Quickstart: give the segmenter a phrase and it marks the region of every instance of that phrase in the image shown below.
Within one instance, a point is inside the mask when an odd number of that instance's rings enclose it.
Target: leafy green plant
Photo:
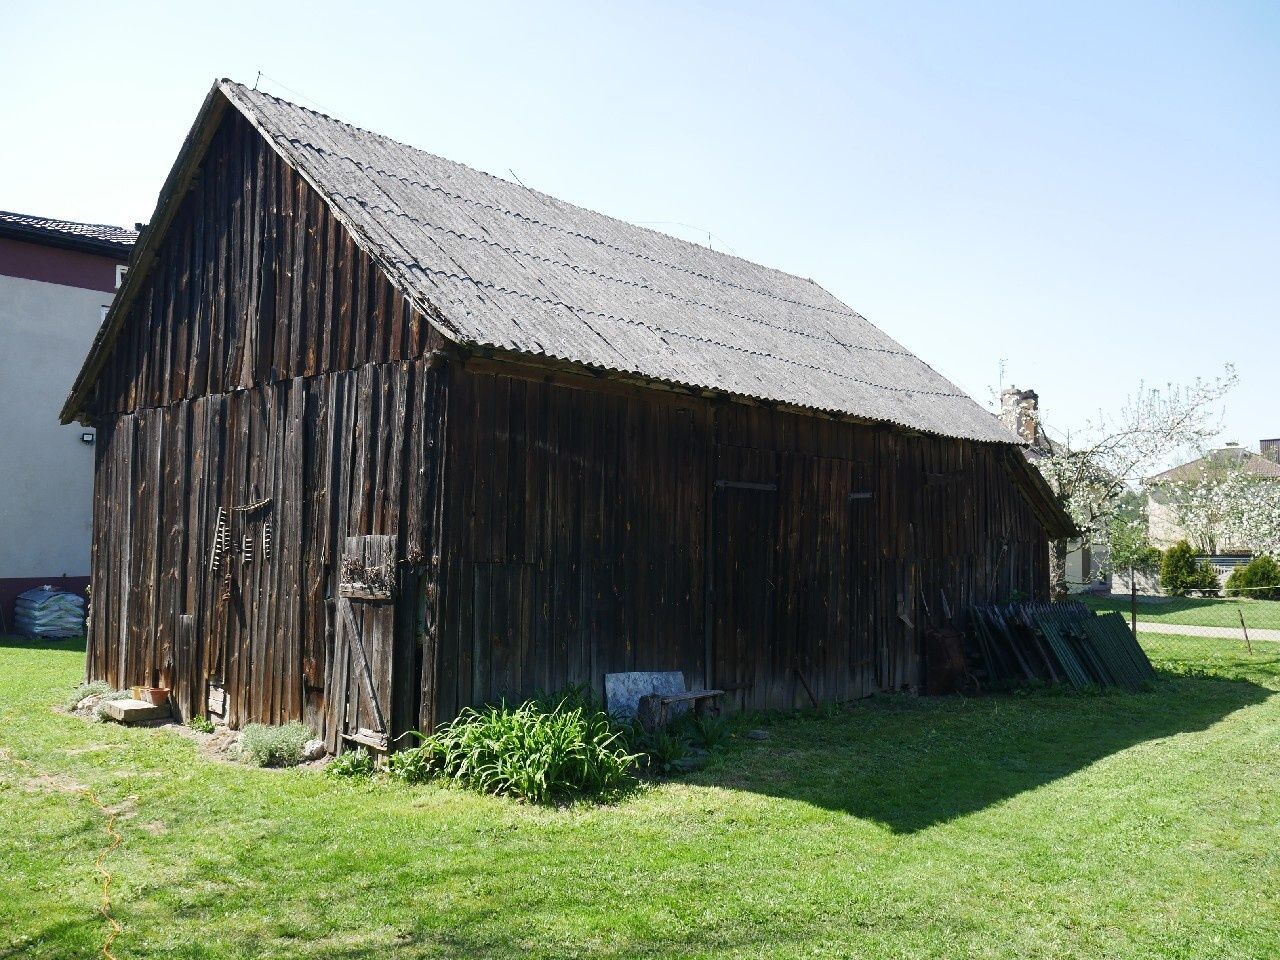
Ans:
[[[376,763],[374,757],[362,746],[354,750],[345,752],[333,759],[325,768],[325,773],[330,776],[344,778],[370,778],[376,771]]]
[[[511,796],[528,802],[543,803],[615,793],[629,785],[636,757],[625,750],[620,732],[602,711],[585,709],[565,698],[548,710],[546,701],[529,701],[515,707],[504,705],[464,710],[457,718],[423,739],[421,746],[399,753],[391,765],[392,774],[404,780],[419,780],[431,776],[446,777],[483,792]]]
[[[197,732],[209,734],[214,732],[216,728],[215,724],[209,719],[202,715],[196,714],[191,717],[188,722],[188,727]]]
[[[1226,582],[1226,590],[1229,595],[1268,600],[1280,600],[1280,565],[1271,555],[1263,554],[1253,558],[1248,564],[1232,571]]]
[[[732,735],[732,724],[725,718],[721,716],[690,714],[689,727],[696,743],[709,750],[714,749],[727,743]]]
[[[84,683],[77,686],[64,703],[64,707],[69,711],[74,709],[85,699],[91,696],[101,696],[111,692],[111,688],[107,683],[100,681]]]
[[[1198,571],[1195,552],[1186,540],[1180,540],[1163,553],[1160,566],[1160,585],[1166,593],[1175,594],[1191,589],[1197,589],[1196,584]]]
[[[645,733],[640,739],[638,747],[651,771],[662,773],[669,773],[677,769],[681,762],[689,758],[692,752],[693,745],[688,735],[678,727],[670,726]]]
[[[431,779],[436,774],[436,767],[432,764],[435,754],[431,745],[426,743],[422,743],[417,746],[397,751],[388,757],[388,771],[392,777],[407,783],[420,783]]]
[[[1202,560],[1197,564],[1188,589],[1209,593],[1217,593],[1221,588],[1221,582],[1216,572],[1207,560]]]
[[[592,686],[588,683],[569,684],[557,692],[536,694],[533,701],[542,712],[548,713],[578,709],[587,714],[599,712],[604,712],[603,705]]]
[[[297,721],[281,726],[247,724],[242,733],[240,751],[242,758],[259,766],[294,766],[302,761],[305,745],[314,735],[310,729]]]

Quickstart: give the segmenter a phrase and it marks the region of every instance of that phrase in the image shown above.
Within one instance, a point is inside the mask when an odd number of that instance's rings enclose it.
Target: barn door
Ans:
[[[767,696],[766,686],[771,682],[771,664],[774,652],[774,607],[775,593],[777,484],[718,480],[713,496],[710,584],[712,608],[712,636],[709,684],[735,693],[730,700],[743,708]]]
[[[345,741],[384,751],[393,733],[391,729],[395,627],[396,557],[396,536],[374,536],[347,537],[341,567],[337,603],[336,658],[340,674],[335,685],[341,713],[337,727]]]

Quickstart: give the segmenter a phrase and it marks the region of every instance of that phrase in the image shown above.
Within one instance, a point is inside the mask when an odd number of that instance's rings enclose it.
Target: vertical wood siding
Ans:
[[[377,617],[385,644],[372,657],[391,732],[452,717],[463,706],[586,682],[600,689],[605,672],[680,669],[690,681],[727,687],[739,707],[789,707],[803,703],[920,686],[922,630],[976,603],[1047,592],[1047,540],[1009,466],[1016,450],[580,378],[575,385],[489,361],[439,363],[440,337],[355,246],[317,197],[234,112],[220,128],[94,389],[98,433],[88,674],[119,686],[149,682],[171,687],[182,717],[204,712],[208,683],[226,690],[229,722],[305,720],[336,747],[342,734],[371,721],[361,700],[362,666],[336,632],[337,573],[348,536],[395,535],[399,594]],[[219,511],[229,519],[230,551],[212,566]]]
[[[436,718],[445,719],[467,704],[524,696],[579,681],[601,688],[604,673],[625,670],[682,670],[690,681],[732,688],[736,704],[753,709],[807,704],[802,675],[820,701],[920,686],[922,631],[973,605],[1014,595],[1044,596],[1047,585],[1047,539],[1002,461],[1016,450],[672,394],[583,389],[493,372],[457,373],[450,384],[442,601]]]
[[[404,571],[430,567],[435,524],[435,436],[442,375],[419,360],[279,383],[110,418],[98,435],[89,675],[117,686],[145,683],[171,687],[183,717],[204,712],[205,682],[225,687],[229,696],[228,719],[237,724],[301,719],[332,736],[342,733],[348,693],[360,689],[346,650],[334,658],[336,575],[347,535],[396,534],[403,545],[399,558]],[[229,517],[231,551],[211,570],[215,524],[220,507]],[[416,721],[417,678],[394,708]],[[243,537],[250,537],[250,560],[243,560]],[[270,525],[270,554],[262,544],[266,524]]]
[[[206,683],[226,688],[230,722],[305,720],[334,744],[347,723],[348,700],[359,690],[347,649],[335,651],[335,574],[348,535],[397,534],[403,573],[413,592],[438,538],[435,460],[445,373],[429,369],[426,356],[441,340],[358,250],[316,196],[237,114],[230,113],[221,127],[95,388],[93,408],[98,425],[88,674],[119,686],[149,682],[171,687],[182,716],[205,712]],[[397,723],[415,725],[418,703],[417,663],[411,651],[393,702]],[[220,507],[230,519],[230,554],[212,571],[213,537]],[[245,536],[251,539],[251,560],[242,559]],[[270,524],[270,560],[261,539]],[[264,500],[271,503],[252,511],[240,509]]]
[[[432,328],[359,249],[313,190],[270,147],[242,116],[231,110],[223,120],[191,190],[186,195],[117,342],[98,379],[91,404],[97,415],[126,412],[298,378],[419,357],[432,348]]]

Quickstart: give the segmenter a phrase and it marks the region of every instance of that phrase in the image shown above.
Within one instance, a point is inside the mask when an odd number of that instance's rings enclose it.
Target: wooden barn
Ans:
[[[181,716],[207,712],[233,725],[303,719],[337,748],[346,736],[371,741],[453,717],[460,708],[632,670],[681,670],[692,682],[727,689],[738,708],[786,707],[922,686],[924,634],[978,603],[1047,594],[1048,541],[1073,531],[1003,425],[932,368],[814,283],[588,211],[224,80],[206,98],[134,252],[125,285],[104,322],[62,415],[98,427],[88,676],[118,686],[139,683],[169,687]]]

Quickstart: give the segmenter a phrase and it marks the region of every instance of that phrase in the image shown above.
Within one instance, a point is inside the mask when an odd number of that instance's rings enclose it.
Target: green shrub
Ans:
[[[326,774],[334,777],[353,778],[371,778],[376,771],[376,764],[373,756],[362,746],[354,750],[345,752],[333,759],[325,768]]]
[[[401,750],[391,754],[388,759],[388,771],[392,777],[407,783],[422,783],[434,777],[436,772],[433,762],[435,754],[431,745],[427,743],[422,743],[417,746]]]
[[[1154,546],[1149,546],[1135,553],[1133,558],[1132,569],[1138,572],[1150,575],[1160,572],[1163,556],[1162,552]]]
[[[681,763],[689,758],[693,749],[692,739],[683,724],[674,723],[665,728],[649,731],[645,731],[637,725],[632,729],[631,748],[635,750],[642,763],[652,772],[666,774],[678,769]]]
[[[187,725],[193,730],[202,733],[209,734],[215,732],[216,726],[212,721],[205,717],[197,714],[191,717]]]
[[[1196,588],[1198,573],[1195,552],[1186,540],[1180,540],[1163,553],[1160,565],[1160,585],[1166,593],[1175,594]]]
[[[1188,589],[1205,592],[1219,593],[1221,587],[1221,582],[1216,572],[1207,560],[1202,560],[1197,564]]]
[[[1280,564],[1270,555],[1263,554],[1253,558],[1248,564],[1232,571],[1226,583],[1227,593],[1231,595],[1257,599],[1280,600]]]
[[[432,776],[446,777],[483,792],[511,796],[529,802],[543,803],[615,793],[631,783],[630,771],[638,758],[624,750],[620,732],[602,711],[585,709],[564,699],[548,710],[546,701],[530,701],[515,707],[503,706],[464,710],[455,720],[442,726],[417,747],[399,753],[390,765],[393,775],[410,781]]]
[[[244,759],[259,766],[294,766],[302,761],[305,744],[315,736],[310,729],[298,722],[292,722],[282,726],[273,726],[261,724],[247,724],[242,732],[240,752]]]
[[[79,684],[63,704],[68,711],[73,710],[85,699],[91,696],[101,696],[111,692],[111,688],[107,683],[100,681]]]
[[[719,716],[690,714],[689,725],[695,742],[707,749],[714,749],[728,742],[732,734],[732,725],[726,718]]]

